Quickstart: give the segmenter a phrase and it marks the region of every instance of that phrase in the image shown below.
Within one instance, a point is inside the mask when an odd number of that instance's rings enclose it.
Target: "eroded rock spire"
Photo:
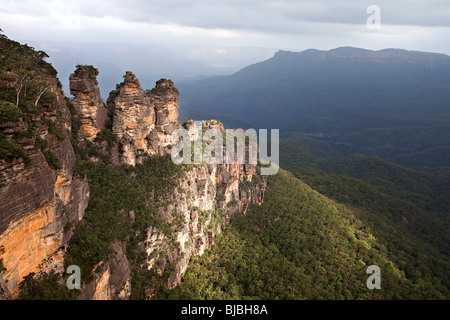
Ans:
[[[108,112],[104,105],[100,92],[96,78],[98,74],[98,70],[91,66],[83,66],[79,65],[74,73],[70,77],[70,93],[76,97],[71,101],[74,107],[80,116],[84,136],[91,141],[95,138],[100,131],[105,129]]]

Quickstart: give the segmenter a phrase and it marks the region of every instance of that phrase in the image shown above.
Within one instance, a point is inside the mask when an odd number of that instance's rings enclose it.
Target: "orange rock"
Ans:
[[[109,285],[110,273],[108,268],[103,274],[95,289],[93,300],[109,300],[110,296],[109,289]]]
[[[54,231],[60,229],[58,225],[59,221],[55,217],[55,201],[53,200],[35,211],[29,215],[12,222],[9,227],[0,237],[0,245],[4,246],[5,252],[2,257],[5,267],[7,270],[3,275],[9,289],[13,294],[17,292],[18,285],[22,278],[30,273],[39,271],[39,265],[45,267],[47,259],[57,252],[60,249],[63,233]]]

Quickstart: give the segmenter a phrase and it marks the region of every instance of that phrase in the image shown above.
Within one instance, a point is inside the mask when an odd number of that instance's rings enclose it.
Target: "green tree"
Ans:
[[[37,51],[33,48],[27,45],[22,45],[7,38],[4,34],[0,34],[0,57],[2,61],[0,68],[0,80],[6,83],[7,88],[14,91],[15,95],[15,103],[18,108],[22,100],[31,100],[36,106],[44,93],[56,84],[56,70],[48,63],[44,60],[49,57],[44,51]]]

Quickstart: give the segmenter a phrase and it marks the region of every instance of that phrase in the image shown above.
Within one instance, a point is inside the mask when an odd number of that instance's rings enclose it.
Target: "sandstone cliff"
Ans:
[[[79,66],[70,79],[70,88],[74,98],[70,106],[56,78],[56,72],[49,66],[50,74],[46,78],[51,85],[46,99],[32,105],[25,103],[15,106],[10,102],[1,101],[0,136],[2,143],[13,147],[15,154],[3,153],[0,162],[0,298],[18,297],[20,282],[29,274],[57,271],[62,286],[67,277],[64,269],[74,233],[81,229],[80,224],[89,225],[89,219],[82,220],[85,214],[89,214],[88,201],[90,196],[89,177],[80,162],[100,164],[118,169],[141,164],[150,157],[162,157],[169,162],[171,149],[176,142],[171,140],[174,130],[183,127],[191,133],[194,141],[200,130],[214,128],[223,131],[223,126],[218,121],[203,121],[198,129],[191,119],[182,125],[178,120],[179,94],[172,80],[160,79],[153,89],[144,91],[135,75],[127,70],[122,83],[109,96],[106,109],[103,104],[96,79],[98,71],[91,66]],[[267,181],[258,174],[256,165],[239,164],[235,160],[233,164],[212,164],[182,165],[183,173],[174,183],[164,187],[163,197],[156,198],[153,192],[146,195],[146,204],[156,210],[158,222],[134,233],[130,233],[120,241],[116,239],[104,245],[111,246],[111,251],[94,266],[90,280],[83,282],[81,291],[77,293],[78,299],[129,299],[133,290],[133,274],[144,270],[151,279],[144,288],[145,297],[151,298],[161,286],[172,288],[180,283],[182,274],[186,271],[191,257],[202,254],[214,244],[215,238],[229,221],[230,217],[239,212],[245,212],[250,204],[260,204],[263,200]],[[128,246],[136,236],[141,236],[138,245],[142,263],[130,260]],[[127,212],[120,208],[107,214],[127,216],[133,224],[136,220],[136,212],[132,209]],[[0,78],[0,89],[11,92],[11,87]],[[4,112],[12,110],[15,117],[3,117]],[[108,122],[108,110],[111,117]]]
[[[155,268],[162,271],[168,266],[172,264],[174,270],[165,283],[166,288],[173,288],[181,282],[181,276],[186,270],[192,256],[201,255],[214,244],[215,237],[222,232],[223,227],[228,223],[231,216],[239,212],[245,212],[250,204],[262,204],[266,186],[266,181],[257,174],[254,166],[245,170],[245,165],[234,164],[230,165],[217,164],[207,165],[196,165],[180,183],[180,188],[175,189],[168,198],[170,204],[167,209],[161,208],[160,213],[169,224],[181,215],[182,221],[172,238],[180,245],[170,247],[168,239],[164,239],[156,229],[149,229],[145,246],[148,256],[148,269]],[[253,183],[245,184],[253,180]],[[154,293],[150,288],[150,294]]]
[[[75,97],[71,102],[80,116],[83,134],[85,138],[91,141],[95,138],[100,131],[105,129],[108,112],[101,97],[97,80],[98,70],[91,66],[87,66],[79,65],[75,71],[70,77],[70,88],[71,94]]]
[[[146,230],[146,238],[141,244],[142,254],[147,256],[143,267],[156,276],[146,289],[146,298],[151,298],[162,284],[171,289],[180,283],[182,274],[186,271],[191,257],[202,254],[214,244],[214,240],[228,222],[231,216],[239,212],[245,212],[250,204],[262,204],[266,186],[266,179],[260,176],[254,164],[238,164],[235,158],[234,164],[206,164],[185,166],[185,175],[176,182],[177,186],[165,193],[164,199],[155,199],[149,194],[149,201],[157,201],[158,213],[167,226],[173,226],[170,233],[165,232],[154,226]],[[178,91],[170,80],[163,79],[157,82],[155,88],[144,92],[141,88],[138,80],[133,73],[128,71],[124,77],[124,81],[109,95],[108,106],[113,113],[112,130],[118,139],[120,163],[130,165],[134,165],[143,161],[149,155],[168,155],[174,143],[170,136],[175,129],[184,127],[190,132],[192,141],[198,138],[199,131],[212,128],[224,131],[222,124],[214,120],[201,122],[201,127],[196,127],[194,121],[189,120],[182,125],[178,122]],[[128,298],[131,290],[131,277],[128,266],[121,259],[111,258],[102,262],[98,267],[101,271],[95,274],[95,279],[83,292],[82,297],[97,299]],[[121,277],[114,276],[110,270],[120,270]],[[115,257],[122,255],[115,244]],[[114,282],[113,278],[121,278],[119,282]],[[114,261],[122,261],[118,267]],[[130,211],[130,218],[135,214]]]
[[[89,194],[87,179],[74,177],[75,156],[73,148],[65,130],[72,128],[70,115],[63,92],[56,84],[50,89],[57,97],[52,103],[44,104],[41,113],[35,115],[34,121],[30,123],[35,127],[34,131],[28,130],[29,124],[22,117],[18,122],[0,124],[0,132],[10,136],[23,136],[16,141],[25,152],[27,161],[22,158],[17,158],[12,161],[0,160],[0,245],[5,249],[0,256],[6,269],[1,275],[10,294],[15,295],[22,278],[33,272],[43,271],[51,269],[61,271],[64,257],[64,247],[70,239],[72,229],[65,226],[75,226],[82,218],[88,202]]]
[[[127,71],[124,77],[124,82],[118,84],[116,90],[110,93],[107,103],[108,107],[113,114],[112,123],[112,131],[117,137],[122,163],[132,165],[143,161],[148,155],[163,154],[168,153],[167,147],[172,144],[171,137],[172,133],[175,129],[180,127],[178,120],[179,94],[172,81],[163,79],[157,82],[155,88],[146,92],[140,87],[139,81],[132,72]]]
[[[223,230],[233,215],[245,212],[250,204],[262,204],[266,188],[266,180],[257,173],[255,166],[235,164],[229,165],[196,165],[186,169],[185,175],[176,182],[176,187],[166,191],[162,199],[156,199],[149,193],[149,201],[157,202],[158,214],[164,221],[164,230],[156,226],[150,226],[145,232],[145,239],[140,243],[141,253],[145,258],[140,268],[153,275],[149,285],[145,289],[145,297],[150,300],[162,285],[170,289],[181,283],[182,276],[187,269],[191,258],[197,255],[201,255],[213,246],[216,238]],[[129,263],[123,249],[127,245],[114,243],[114,253],[95,267],[94,280],[85,285],[80,296],[81,299],[129,299],[133,288],[133,281]],[[130,219],[134,219],[134,212],[129,212]]]

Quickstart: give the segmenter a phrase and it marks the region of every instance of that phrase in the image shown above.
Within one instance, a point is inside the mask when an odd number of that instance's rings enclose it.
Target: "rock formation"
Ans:
[[[147,255],[146,268],[155,271],[155,274],[163,275],[167,269],[172,270],[162,284],[168,288],[173,288],[181,283],[181,277],[187,269],[191,257],[202,254],[213,245],[216,237],[234,214],[241,212],[246,212],[250,204],[262,204],[266,187],[266,179],[257,173],[256,165],[247,163],[239,164],[236,160],[231,164],[202,164],[186,167],[184,177],[177,181],[177,186],[166,193],[164,201],[167,205],[159,205],[159,215],[169,226],[177,220],[176,227],[170,235],[155,227],[150,227],[147,231],[146,240],[140,245],[144,248],[143,253]],[[87,290],[85,297],[98,299],[127,298],[127,293],[130,289],[131,278],[122,277],[120,284],[114,283],[110,270],[127,270],[122,261],[119,266],[115,266],[114,261],[109,260],[102,264],[102,270]],[[196,127],[192,120],[188,120],[182,126],[191,133],[192,140],[198,137],[199,131],[212,128],[224,131],[223,125],[219,122],[214,120],[201,122],[201,127]],[[147,288],[147,297],[151,298],[158,289],[159,281],[154,285]],[[133,211],[129,215],[132,220]],[[121,271],[122,276],[127,272]]]
[[[70,92],[75,97],[72,101],[72,104],[80,116],[84,137],[91,141],[95,138],[100,131],[105,129],[108,112],[104,105],[100,92],[96,78],[98,74],[98,70],[91,66],[84,66],[80,65],[70,77]]]
[[[26,158],[17,158],[11,161],[0,160],[0,247],[0,258],[7,271],[0,274],[0,290],[9,297],[17,295],[20,281],[29,273],[54,270],[62,275],[66,247],[78,223],[83,217],[88,204],[89,188],[86,178],[79,178],[74,175],[76,156],[67,133],[72,129],[71,116],[63,93],[57,85],[52,88],[57,100],[43,106],[42,112],[33,119],[37,125],[34,135],[22,135],[18,142],[25,152]],[[179,284],[192,256],[201,255],[214,244],[215,238],[233,215],[239,212],[245,212],[250,204],[260,204],[263,200],[267,181],[258,174],[254,164],[240,164],[235,160],[232,164],[201,164],[186,166],[183,174],[173,189],[164,194],[164,205],[157,204],[158,215],[167,225],[164,231],[153,225],[143,233],[144,241],[139,244],[145,258],[145,269],[156,271],[155,282],[146,289],[145,293],[150,299],[161,285],[172,288]],[[217,121],[203,121],[199,129],[191,119],[182,125],[178,122],[179,94],[171,80],[161,79],[152,90],[143,91],[135,75],[131,72],[126,72],[124,79],[109,96],[107,104],[112,116],[112,132],[115,136],[114,147],[109,148],[108,141],[95,141],[97,134],[106,128],[107,111],[102,102],[96,79],[98,72],[94,67],[79,66],[70,79],[71,92],[75,97],[72,103],[81,120],[82,125],[76,141],[72,139],[74,144],[90,140],[90,144],[85,143],[85,156],[97,161],[103,161],[88,154],[89,145],[106,156],[116,165],[136,165],[152,155],[168,155],[176,142],[171,140],[174,129],[185,127],[191,134],[191,139],[196,140],[202,130],[213,128],[224,132],[222,124]],[[128,299],[132,291],[132,271],[126,255],[127,241],[122,242],[114,241],[112,253],[92,269],[93,280],[83,284],[78,299]],[[0,134],[14,136],[26,131],[29,124],[22,117],[17,120],[0,123]],[[128,215],[133,222],[136,214],[132,211]],[[149,202],[155,201],[149,193]],[[6,295],[0,292],[0,299]]]
[[[115,91],[111,92],[107,102],[108,108],[113,112],[112,127],[113,133],[117,136],[121,155],[121,162],[125,164],[132,165],[143,161],[147,155],[162,154],[168,153],[166,147],[172,144],[171,137],[172,133],[175,129],[180,127],[178,120],[178,109],[179,107],[178,92],[171,80],[162,79],[157,82],[156,87],[146,93],[140,86],[139,81],[132,72],[127,71],[124,77],[124,81],[116,87]]]
[[[148,232],[148,236],[145,245],[148,257],[148,269],[156,268],[162,273],[168,265],[174,264],[174,270],[164,285],[168,288],[173,288],[181,283],[181,277],[188,267],[189,262],[192,256],[201,255],[213,246],[216,236],[222,232],[222,228],[227,224],[232,216],[239,212],[246,212],[249,204],[262,204],[266,186],[266,180],[256,174],[256,167],[252,165],[245,171],[245,165],[241,165],[236,162],[228,166],[224,164],[198,165],[186,173],[186,177],[180,182],[180,187],[174,189],[168,199],[170,204],[167,209],[160,208],[160,215],[169,223],[181,216],[183,221],[174,235],[175,239],[179,245],[174,247],[170,245],[170,239],[165,238],[158,230],[151,228]],[[157,288],[149,288],[149,295],[151,296]]]
[[[151,102],[154,106],[156,114],[155,129],[149,136],[150,146],[151,144],[150,154],[159,153],[164,153],[164,148],[172,144],[173,144],[171,137],[174,130],[181,127],[178,119],[179,97],[179,93],[171,80],[162,79],[158,81],[157,80],[155,88],[147,92]]]
[[[172,288],[180,283],[182,274],[186,271],[190,258],[195,255],[200,255],[212,246],[216,237],[233,214],[246,211],[249,205],[262,203],[267,181],[256,172],[256,164],[239,164],[235,158],[232,164],[208,164],[195,165],[186,170],[186,175],[177,183],[178,187],[167,193],[165,201],[167,206],[159,206],[159,215],[168,225],[176,221],[180,221],[171,237],[152,226],[147,232],[147,238],[142,245],[148,257],[147,262],[147,269],[155,268],[157,274],[163,274],[169,265],[172,271],[163,284],[168,288]],[[155,88],[145,91],[141,87],[139,81],[132,72],[127,71],[122,82],[110,94],[107,105],[112,113],[112,132],[117,136],[120,164],[134,165],[143,161],[150,155],[168,155],[176,142],[171,137],[175,129],[184,128],[190,133],[192,142],[198,138],[201,130],[217,129],[224,133],[223,125],[216,120],[202,121],[198,127],[193,120],[188,120],[182,125],[178,122],[179,93],[171,80],[162,79],[156,82]],[[115,266],[113,260],[103,262],[101,271],[88,289],[84,290],[83,297],[93,299],[128,298],[127,294],[130,290],[131,278],[123,277],[121,281],[114,283],[112,270],[126,270],[122,261],[121,266]],[[152,297],[158,289],[158,285],[147,287],[147,296]]]

